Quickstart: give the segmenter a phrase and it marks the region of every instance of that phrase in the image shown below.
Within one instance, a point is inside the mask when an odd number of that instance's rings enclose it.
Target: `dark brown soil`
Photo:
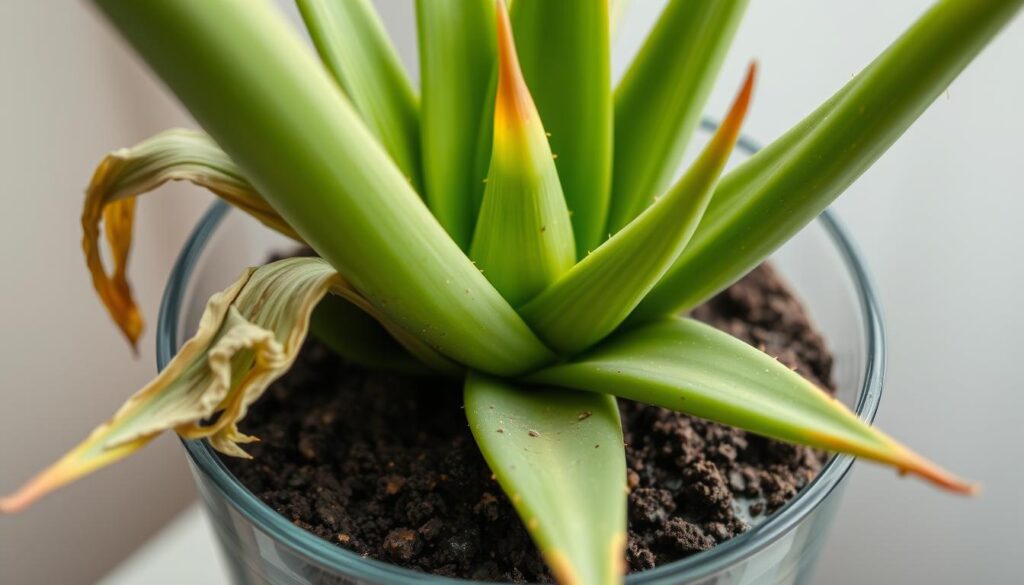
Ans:
[[[310,340],[290,372],[274,385],[243,422],[242,430],[263,440],[250,448],[253,461],[226,458],[231,471],[262,500],[301,527],[357,553],[427,572],[473,579],[547,582],[551,580],[531,541],[476,448],[462,410],[459,384],[371,372],[345,364],[316,341]],[[650,406],[621,401],[630,491],[628,561],[631,571],[646,569],[706,550],[748,529],[747,519],[771,513],[792,498],[821,468],[825,456],[814,450],[782,444],[727,427]],[[694,316],[764,349],[818,384],[831,388],[831,357],[797,301],[768,267],[763,267],[694,312]]]

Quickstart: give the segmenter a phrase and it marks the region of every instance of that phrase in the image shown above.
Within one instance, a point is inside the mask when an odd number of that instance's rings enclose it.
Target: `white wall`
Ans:
[[[0,456],[0,492],[7,492],[80,440],[155,372],[153,326],[144,339],[139,358],[135,360],[93,293],[80,248],[79,216],[84,192],[94,166],[105,152],[137,141],[165,127],[187,123],[185,116],[84,2],[0,1],[0,246]],[[147,448],[143,454],[49,498],[22,515],[0,518],[0,584],[90,584],[194,497],[194,491],[180,449],[172,438],[166,437]],[[154,318],[168,269],[191,225],[209,200],[206,196],[177,188],[142,201],[132,264],[138,293],[147,315]]]
[[[1016,546],[1024,540],[1024,504],[1020,503],[1017,418],[1024,407],[1024,394],[1016,365],[1024,323],[1017,287],[1024,286],[1024,257],[1017,224],[1024,215],[1024,178],[1022,174],[1024,18],[1011,26],[837,206],[865,252],[878,283],[890,330],[890,372],[878,423],[924,453],[985,484],[985,495],[975,500],[956,499],[872,465],[857,465],[817,579],[829,584],[1007,582],[1020,563]],[[6,491],[82,436],[153,372],[152,334],[144,340],[142,357],[135,362],[93,296],[78,248],[80,195],[95,162],[105,152],[187,119],[88,8],[87,3],[0,1],[0,202],[14,201],[0,216],[6,252],[0,255],[0,324],[0,492]],[[708,107],[710,115],[722,114],[749,58],[759,59],[762,75],[746,130],[760,140],[771,140],[851,77],[923,10],[927,0],[831,2],[808,0],[754,0]],[[165,438],[137,457],[48,499],[25,515],[0,519],[0,581],[7,583],[89,583],[194,496],[178,447]],[[153,317],[171,260],[207,197],[184,190],[166,190],[164,196],[143,200],[133,261],[135,279],[146,313]],[[619,71],[664,1],[638,0],[623,25],[615,57]],[[415,42],[408,1],[378,1],[404,57],[414,56]]]

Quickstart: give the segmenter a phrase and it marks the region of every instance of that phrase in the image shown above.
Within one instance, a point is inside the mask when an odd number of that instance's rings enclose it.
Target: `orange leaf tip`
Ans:
[[[716,136],[720,143],[731,149],[737,139],[751,102],[753,91],[756,81],[758,68],[756,61],[752,61],[748,67],[745,79],[740,91],[734,99],[729,111],[720,126]]]
[[[540,121],[536,107],[528,89],[520,67],[510,20],[504,2],[496,0],[497,37],[498,53],[498,73],[495,108],[495,144],[501,144],[517,135],[525,136],[524,128],[532,122]]]

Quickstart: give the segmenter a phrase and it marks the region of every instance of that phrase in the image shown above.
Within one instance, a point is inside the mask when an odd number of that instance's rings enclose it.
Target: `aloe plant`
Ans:
[[[2,512],[17,511],[53,490],[128,455],[168,429],[240,458],[249,440],[236,426],[267,386],[288,369],[309,329],[350,360],[366,365],[463,379],[467,420],[489,465],[560,583],[617,583],[622,577],[626,525],[625,464],[616,395],[729,424],[773,438],[874,460],[960,493],[975,489],[864,422],[822,390],[755,348],[680,314],[744,275],[817,215],[882,154],[1020,8],[1023,0],[940,0],[871,64],[790,131],[722,177],[752,98],[757,68],[753,66],[712,140],[677,182],[669,184],[746,3],[742,0],[671,0],[618,88],[611,87],[608,55],[614,11],[607,2],[514,0],[510,16],[501,0],[435,0],[417,2],[422,74],[420,100],[368,0],[297,0],[317,50],[311,51],[265,0],[94,0],[101,11],[191,112],[204,130],[172,130],[103,158],[89,186],[83,214],[83,247],[96,290],[120,330],[135,345],[143,328],[126,273],[135,198],[170,180],[199,184],[282,234],[311,246],[320,257],[285,260],[246,270],[235,284],[211,298],[196,332],[163,371],[81,444],[0,503]],[[112,270],[104,265],[101,236],[109,247]]]

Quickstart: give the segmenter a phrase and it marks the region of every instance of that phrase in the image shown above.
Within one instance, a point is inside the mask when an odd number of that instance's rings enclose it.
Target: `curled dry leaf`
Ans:
[[[330,265],[319,259],[297,257],[246,271],[238,281],[210,299],[195,334],[155,379],[126,401],[111,419],[94,430],[87,439],[12,495],[0,500],[1,512],[14,512],[63,485],[129,455],[166,430],[174,430],[188,439],[207,438],[218,451],[235,456],[247,456],[239,445],[255,440],[238,431],[237,422],[245,416],[248,407],[267,387],[290,367],[307,334],[311,311],[329,291],[351,296],[355,293]]]
[[[138,195],[154,190],[169,181],[187,181],[205,188],[279,232],[296,240],[302,241],[295,232],[254,189],[224,152],[204,133],[192,130],[176,129],[163,132],[130,148],[119,149],[107,155],[98,166],[87,190],[81,221],[83,229],[82,247],[95,289],[112,318],[134,348],[143,329],[143,319],[136,303],[126,274],[128,257],[132,239],[135,199]],[[101,219],[114,268],[109,273],[103,263],[99,244]]]

